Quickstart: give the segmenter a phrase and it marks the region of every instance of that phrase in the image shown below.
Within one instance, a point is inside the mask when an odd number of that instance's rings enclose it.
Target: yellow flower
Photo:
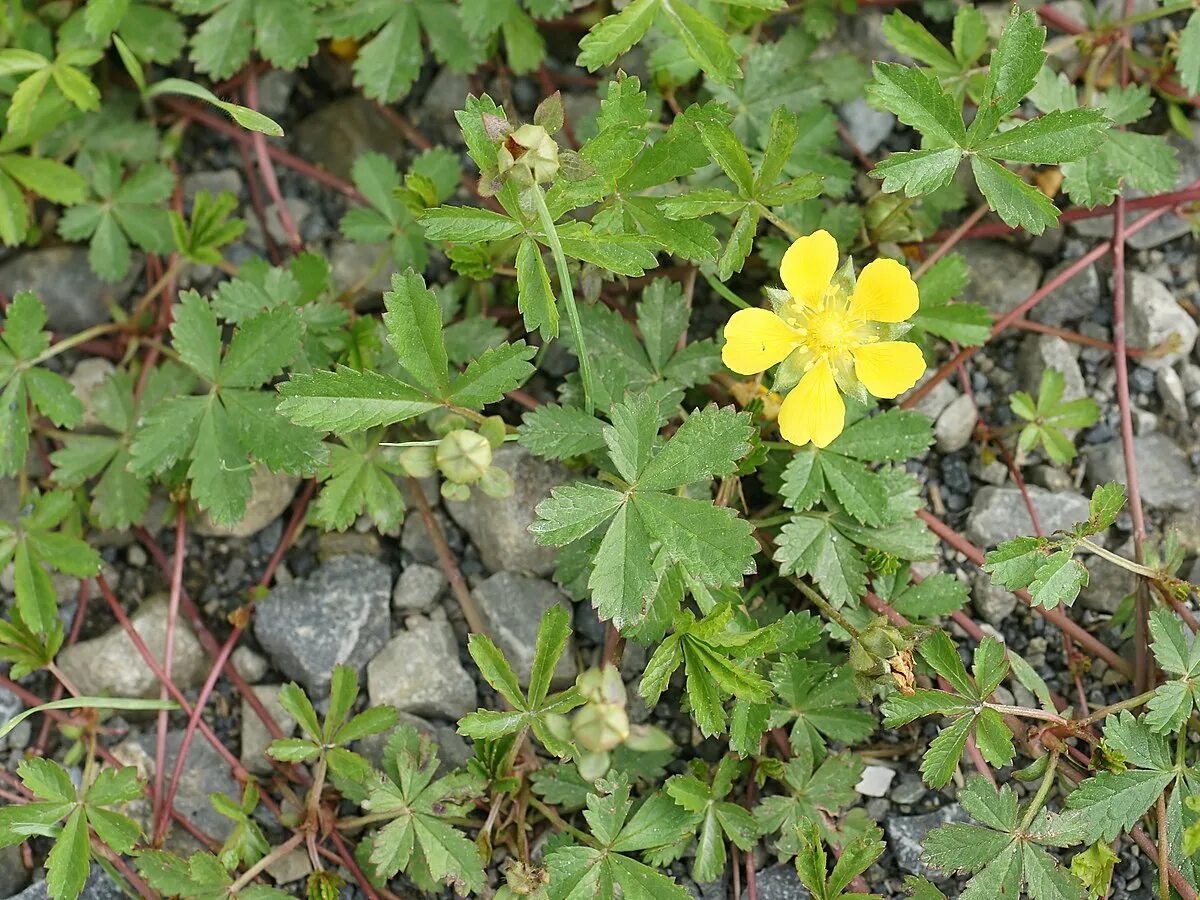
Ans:
[[[845,416],[844,393],[864,401],[867,393],[890,400],[912,387],[926,370],[920,349],[911,342],[896,340],[909,327],[903,324],[919,309],[918,289],[905,265],[884,257],[866,265],[855,281],[849,262],[838,272],[838,247],[832,235],[822,230],[796,240],[784,255],[780,273],[786,291],[768,291],[776,311],[754,308],[736,311],[724,328],[723,362],[740,375],[756,375],[781,362],[773,388],[780,393],[788,391],[778,415],[781,435],[792,444],[825,447],[843,431]]]

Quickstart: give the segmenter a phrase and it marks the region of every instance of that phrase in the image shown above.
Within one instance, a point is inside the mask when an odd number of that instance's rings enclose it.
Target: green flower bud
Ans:
[[[592,752],[603,752],[612,750],[621,745],[629,735],[629,720],[624,708],[611,704],[589,704],[578,710],[572,722],[572,732],[577,742],[586,749]]]
[[[497,151],[497,163],[500,174],[510,174],[521,184],[545,183],[553,180],[559,169],[558,145],[541,125],[527,124],[519,127],[506,136]]]
[[[409,447],[404,449],[400,456],[401,463],[408,474],[417,478],[424,478],[433,475],[436,470],[436,453],[434,447]]]
[[[602,668],[590,668],[580,675],[577,680],[577,688],[588,703],[609,703],[624,707],[627,699],[624,683],[618,670],[614,666],[608,665]]]
[[[479,480],[492,464],[492,447],[486,438],[475,432],[464,430],[455,430],[444,436],[437,449],[436,458],[438,468],[449,481],[465,485]]]

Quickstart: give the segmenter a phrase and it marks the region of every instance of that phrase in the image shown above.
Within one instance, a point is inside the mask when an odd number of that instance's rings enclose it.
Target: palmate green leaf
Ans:
[[[1120,772],[1102,772],[1084,781],[1068,795],[1066,803],[1068,810],[1061,815],[1066,823],[1081,828],[1087,842],[1099,840],[1112,841],[1122,832],[1130,829],[1153,804],[1175,778],[1175,771],[1131,770]]]
[[[829,816],[836,816],[838,811],[854,802],[857,796],[855,786],[860,780],[864,766],[861,760],[851,754],[830,754],[816,768],[810,759],[796,757],[783,764],[783,782],[788,793],[765,797],[755,808],[753,813],[763,835],[779,833],[775,843],[776,854],[783,861],[795,856],[801,848],[800,831],[815,822],[825,840],[836,840],[837,836],[829,824]]]
[[[1083,587],[1087,586],[1089,578],[1088,570],[1081,562],[1075,559],[1071,549],[1063,549],[1047,557],[1037,569],[1029,586],[1031,601],[1034,605],[1050,609],[1060,605],[1071,605]]]
[[[986,555],[983,571],[989,573],[995,582],[1010,589],[1018,589],[1026,587],[1033,581],[1038,571],[1045,562],[1050,553],[1051,542],[1044,538],[1036,537],[1019,537],[1000,544],[997,548]]]
[[[818,759],[824,751],[826,739],[852,744],[863,740],[875,730],[874,717],[859,707],[859,698],[848,670],[797,658],[779,660],[771,667],[770,677],[781,704],[771,709],[770,727],[776,727],[793,720],[790,741],[796,752],[808,752]]]
[[[345,530],[365,511],[383,533],[391,531],[404,519],[405,501],[393,478],[407,474],[402,465],[392,455],[389,449],[379,445],[384,432],[375,432],[365,435],[346,435],[342,443],[330,445],[330,459],[319,475],[323,485],[314,508],[316,521],[327,530]]]
[[[861,554],[852,542],[823,515],[799,515],[782,528],[773,559],[780,564],[781,574],[799,574],[812,576],[830,601],[839,607],[850,604],[865,592],[867,568]]]
[[[1099,109],[1079,109],[1052,111],[994,135],[977,148],[979,152],[1009,161],[1043,164],[1055,164],[1081,158],[1096,150],[1104,141],[1111,123]]]
[[[968,586],[950,573],[938,573],[913,584],[891,597],[890,602],[894,609],[912,620],[925,621],[950,614],[964,607],[969,598]]]

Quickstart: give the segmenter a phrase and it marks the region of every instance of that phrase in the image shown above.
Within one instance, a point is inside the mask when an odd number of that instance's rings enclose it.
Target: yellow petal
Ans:
[[[818,363],[805,374],[795,389],[788,394],[780,408],[778,420],[781,434],[785,440],[797,445],[804,445],[810,441],[818,447],[823,448],[833,441],[843,430],[845,417],[845,405],[839,393],[829,364],[823,361]]]
[[[919,304],[918,288],[906,266],[892,259],[880,258],[864,267],[857,280],[857,285],[851,300],[851,312],[858,317],[874,322],[895,323],[905,321],[917,311]]]
[[[925,371],[926,365],[918,345],[905,341],[888,341],[862,345],[853,349],[856,375],[869,392],[876,397],[891,399],[914,386]]]
[[[809,304],[818,302],[829,285],[838,265],[838,249],[836,241],[827,231],[820,230],[793,242],[782,259],[780,273],[785,288],[795,298]]]
[[[787,357],[800,343],[800,336],[776,314],[766,309],[750,308],[736,311],[724,328],[726,342],[722,351],[722,358],[726,366],[735,372],[745,375],[758,374]]]

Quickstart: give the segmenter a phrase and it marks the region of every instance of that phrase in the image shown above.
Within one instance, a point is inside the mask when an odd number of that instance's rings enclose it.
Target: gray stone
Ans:
[[[1147,355],[1139,359],[1139,365],[1153,369],[1167,367],[1190,354],[1195,345],[1200,327],[1188,312],[1181,307],[1170,290],[1155,278],[1142,272],[1134,271],[1129,277],[1127,320],[1128,346],[1150,350],[1170,341],[1171,350],[1160,355]]]
[[[450,720],[455,720],[477,709],[477,694],[475,682],[462,666],[459,659],[459,647],[449,623],[443,620],[411,620],[407,629],[396,634],[370,662],[367,668],[367,682],[370,701],[373,705],[389,704],[404,712]]]
[[[290,108],[289,103],[296,78],[296,73],[272,68],[258,77],[258,108],[263,114],[276,119],[288,112]]]
[[[232,526],[221,526],[213,522],[207,513],[197,518],[194,527],[195,532],[205,536],[245,538],[256,534],[280,517],[291,503],[299,481],[297,477],[283,472],[273,473],[264,466],[259,466],[252,475],[251,488],[252,492],[243,517]]]
[[[85,695],[107,695],[123,697],[158,697],[160,682],[119,623],[102,635],[62,649],[57,658],[58,665],[76,687]],[[184,617],[180,615],[176,622],[171,678],[182,691],[198,688],[207,676],[210,664],[207,655]],[[160,595],[146,600],[131,617],[131,623],[153,655],[161,661],[165,650],[168,610],[166,599]]]
[[[522,686],[528,686],[535,652],[537,633],[543,616],[552,606],[559,605],[570,611],[570,601],[555,585],[544,580],[501,571],[482,582],[472,592],[480,608],[492,637],[509,660]],[[564,688],[573,682],[577,673],[573,640],[569,640],[566,649],[555,668],[552,684],[556,689]]]
[[[462,134],[454,115],[454,111],[463,109],[466,97],[472,92],[469,80],[465,74],[452,71],[449,67],[442,66],[429,84],[420,103],[413,104],[413,116],[418,125],[432,125],[443,137],[443,142],[458,145],[462,145]],[[582,120],[572,116],[567,119],[576,123]],[[569,94],[563,97],[565,106],[568,97],[575,95]]]
[[[791,864],[777,863],[756,873],[756,883],[758,900],[806,900],[812,896],[800,881],[795,866]]]
[[[876,797],[885,797],[896,774],[896,770],[888,766],[874,765],[869,765],[864,768],[863,773],[855,788],[856,792],[863,796]]]
[[[1200,390],[1200,365],[1188,362],[1182,364],[1179,372],[1184,390],[1190,396]]]
[[[265,872],[279,885],[290,884],[308,876],[312,871],[312,865],[310,855],[305,847],[297,847],[265,868]]]
[[[932,420],[936,420],[945,408],[954,401],[959,393],[944,379],[935,384],[913,407],[917,411],[927,416]],[[933,371],[927,371],[913,388],[900,397],[898,402],[902,402],[910,395],[924,386],[933,376]]]
[[[898,866],[907,873],[929,876],[933,873],[920,859],[926,837],[930,831],[946,824],[969,821],[969,815],[957,804],[950,804],[927,814],[911,816],[894,816],[883,823],[888,839],[888,847],[892,852]]]
[[[1156,389],[1163,406],[1164,413],[1170,418],[1180,422],[1186,422],[1189,417],[1187,405],[1187,398],[1181,377],[1173,368],[1165,367],[1158,370],[1156,377]]]
[[[1116,612],[1124,598],[1134,591],[1137,579],[1132,573],[1097,556],[1089,556],[1084,559],[1084,563],[1089,573],[1089,584],[1081,590],[1079,602],[1085,608],[1104,613],[1111,614]],[[1132,546],[1116,551],[1130,559],[1133,559]]]
[[[4,688],[0,688],[0,724],[7,722],[20,713],[24,711],[25,705],[17,695]],[[0,739],[0,747],[7,746],[15,749],[23,746],[27,743],[29,730],[27,719],[11,731],[4,739]],[[17,734],[24,731],[22,735]],[[23,736],[25,740],[20,740]]]
[[[963,296],[964,300],[980,303],[997,316],[1010,312],[1033,293],[1041,283],[1042,267],[1037,260],[1019,248],[1001,241],[969,240],[961,243],[958,248],[966,258],[971,270],[971,278]]]
[[[938,417],[934,427],[938,451],[942,453],[952,453],[963,449],[971,440],[978,418],[978,414],[974,403],[969,395],[962,394],[946,407]]]
[[[240,797],[240,788],[231,773],[229,765],[205,738],[197,732],[189,745],[173,805],[177,811],[203,832],[222,842],[235,824],[217,812],[212,806],[210,794],[222,793],[235,800]],[[145,780],[154,781],[156,733],[154,729],[149,729],[140,736],[125,741],[114,749],[114,755],[122,764],[135,767]],[[181,728],[167,733],[164,778],[169,781],[172,776],[184,733]],[[195,839],[176,824],[170,832],[166,843],[169,850],[189,853],[198,847]],[[141,822],[145,834],[152,812],[149,796],[143,796],[126,807],[126,813]]]
[[[94,427],[100,424],[94,404],[94,395],[115,370],[115,366],[108,360],[102,357],[89,357],[77,363],[68,379],[73,389],[73,393],[83,406],[83,418],[80,426],[85,429]]]
[[[125,895],[117,884],[99,865],[93,864],[88,877],[77,900],[125,900]],[[49,894],[46,880],[39,880],[18,893],[13,894],[9,900],[48,900]]]
[[[981,548],[989,549],[1006,540],[1034,532],[1029,512],[1019,488],[985,486],[977,493],[967,521],[966,536]],[[1048,534],[1054,531],[1067,528],[1076,522],[1086,520],[1089,514],[1088,499],[1074,492],[1052,493],[1030,485],[1028,491],[1044,532]]]
[[[422,516],[412,514],[406,516],[401,531],[401,547],[410,554],[417,562],[427,565],[438,565],[437,553]],[[433,509],[434,518],[443,534],[448,540],[452,524],[447,516],[439,509]]]
[[[285,197],[284,202],[298,235],[303,232],[305,223],[314,213],[313,207],[306,201],[298,197]],[[264,211],[266,222],[266,233],[276,245],[284,246],[288,245],[288,238],[277,211],[279,207],[277,203],[271,203]],[[263,251],[267,247],[262,226],[257,216],[247,216],[243,239],[247,244]]]
[[[920,777],[914,774],[903,775],[899,782],[892,790],[889,796],[892,801],[897,804],[910,806],[919,802],[926,796],[928,790]]]
[[[1036,484],[1050,491],[1069,491],[1074,489],[1075,485],[1070,475],[1062,469],[1049,465],[1042,464],[1033,467],[1031,474],[1031,480]]]
[[[238,646],[231,655],[231,661],[239,673],[250,683],[255,683],[261,680],[267,673],[270,663],[261,655],[245,646]]]
[[[345,293],[354,299],[363,298],[360,308],[369,308],[381,305],[383,293],[391,290],[391,276],[396,271],[389,254],[383,265],[378,265],[381,252],[389,253],[376,245],[369,245],[336,239],[332,244],[329,253],[332,283],[338,292]]]
[[[1166,509],[1186,509],[1196,504],[1200,497],[1200,490],[1187,455],[1167,436],[1157,432],[1143,436],[1136,436],[1133,441],[1134,457],[1138,469],[1140,496],[1145,505]],[[1122,442],[1118,439],[1084,449],[1087,459],[1086,474],[1092,486],[1112,481],[1127,483]]]
[[[237,168],[226,168],[217,170],[193,172],[182,178],[182,188],[185,204],[192,205],[197,194],[204,191],[214,198],[224,193],[231,193],[236,197],[240,196],[242,185],[242,176]]]
[[[120,304],[127,298],[140,271],[142,258],[140,253],[134,253],[134,263],[126,276],[112,285],[99,279],[91,269],[87,256],[87,248],[82,245],[70,245],[25,251],[0,264],[0,284],[9,297],[20,291],[34,291],[46,306],[49,330],[70,334],[110,320],[109,304]]]
[[[0,850],[0,897],[11,897],[20,893],[30,883],[30,873],[25,869],[19,844],[12,844]]]
[[[1087,389],[1081,369],[1072,346],[1062,338],[1056,336],[1030,334],[1023,340],[1018,357],[1018,374],[1021,388],[1035,397],[1039,395],[1042,377],[1047,369],[1057,369],[1064,377],[1064,390],[1062,400],[1066,402],[1087,397]]]
[[[864,98],[858,97],[840,106],[840,115],[852,140],[857,148],[865,154],[872,154],[891,133],[896,124],[896,117],[890,112],[878,110],[868,104]]]
[[[424,612],[434,604],[448,583],[446,576],[440,568],[416,563],[406,567],[397,580],[392,597],[393,609],[404,612]]]
[[[983,620],[992,625],[999,626],[1013,613],[1017,603],[1017,597],[1009,590],[992,582],[990,577],[982,572],[972,579],[971,596],[973,607]]]
[[[1095,264],[1089,264],[1076,274],[1037,303],[1029,314],[1032,319],[1049,325],[1060,326],[1087,316],[1099,305],[1101,294],[1100,277]],[[1046,283],[1073,264],[1073,260],[1067,260],[1047,272],[1045,279]]]
[[[271,773],[273,767],[265,752],[274,738],[250,703],[244,697],[241,702],[241,745],[240,762],[249,771],[259,775]],[[259,685],[252,688],[255,694],[287,737],[295,731],[296,722],[280,703],[279,696],[282,685]]]
[[[472,491],[469,500],[445,503],[451,516],[467,533],[478,550],[486,567],[493,572],[504,570],[546,575],[553,570],[558,552],[557,548],[537,544],[528,530],[535,517],[534,508],[549,496],[551,488],[567,480],[570,472],[562,465],[539,459],[517,444],[505,444],[494,453],[493,463],[511,476],[515,489],[511,496],[499,499],[490,497],[480,491]]]
[[[305,119],[295,129],[296,152],[303,158],[348,181],[354,161],[364,153],[372,151],[381,153],[399,160],[406,145],[404,136],[394,123],[381,113],[377,105],[360,96],[352,96],[323,106]]]
[[[275,587],[257,606],[254,625],[256,638],[281,671],[320,697],[326,692],[334,665],[342,663],[361,669],[387,641],[390,631],[391,572],[382,562],[365,556],[339,556],[323,564],[308,578]]]

